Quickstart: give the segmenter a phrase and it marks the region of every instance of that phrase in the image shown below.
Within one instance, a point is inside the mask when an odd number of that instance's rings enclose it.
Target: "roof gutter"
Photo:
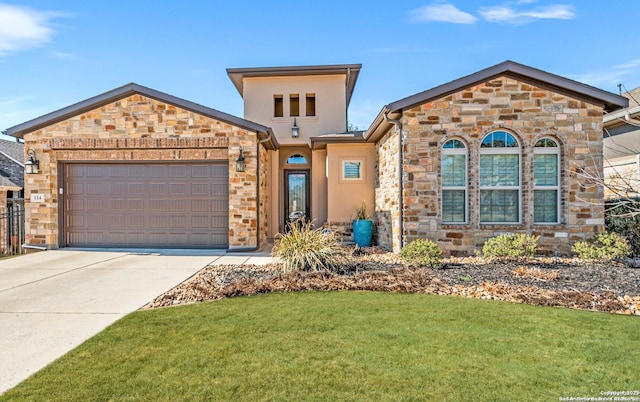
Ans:
[[[629,124],[633,126],[640,126],[640,121],[630,116],[640,115],[640,105],[635,107],[629,108],[606,114],[605,114],[603,118],[604,128],[616,126],[621,125],[625,123]]]
[[[388,104],[385,108],[386,110],[383,115],[385,121],[394,124],[398,130],[398,174],[399,192],[398,196],[399,216],[399,239],[400,251],[404,246],[404,236],[403,213],[404,208],[403,187],[403,126],[400,120],[393,119],[388,117],[390,109]]]

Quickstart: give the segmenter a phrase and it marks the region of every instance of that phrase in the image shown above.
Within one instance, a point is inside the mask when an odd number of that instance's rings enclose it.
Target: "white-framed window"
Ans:
[[[513,135],[505,131],[495,131],[485,136],[481,143],[480,150],[480,176],[479,180],[480,196],[480,223],[519,223],[521,219],[520,201],[521,197],[521,148],[519,143]]]
[[[364,159],[357,159],[341,159],[341,180],[350,182],[357,181],[362,181],[364,178]]]
[[[442,182],[442,192],[441,197],[442,209],[442,219],[443,223],[467,223],[467,170],[468,150],[465,144],[461,140],[455,139],[451,139],[444,143],[442,150],[441,172]]]
[[[534,178],[534,223],[549,224],[559,223],[560,209],[560,149],[558,144],[554,139],[548,138],[542,138],[536,142],[534,149],[533,178]]]

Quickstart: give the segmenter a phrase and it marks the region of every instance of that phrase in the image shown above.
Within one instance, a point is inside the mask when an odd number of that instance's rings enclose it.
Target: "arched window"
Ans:
[[[446,142],[442,148],[442,163],[441,167],[442,177],[442,221],[445,223],[463,223],[467,222],[467,159],[467,148],[463,142],[457,139],[453,139]]]
[[[306,164],[308,163],[306,158],[302,155],[298,154],[294,154],[287,159],[287,164]]]
[[[534,149],[534,165],[533,169],[534,177],[534,223],[559,223],[560,187],[560,178],[559,171],[560,155],[558,143],[554,140],[550,138],[542,138],[536,142]]]
[[[520,210],[521,188],[520,170],[521,148],[516,138],[510,133],[503,131],[495,131],[484,137],[480,149],[480,223],[520,223]]]

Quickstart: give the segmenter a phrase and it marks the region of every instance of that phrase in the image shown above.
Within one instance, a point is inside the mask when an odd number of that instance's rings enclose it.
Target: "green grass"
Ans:
[[[165,309],[135,312],[116,323],[4,395],[1,400],[58,400],[63,401],[108,400],[120,401],[135,400],[316,400],[557,401],[560,397],[601,396],[600,391],[640,390],[638,341],[640,320],[635,317],[441,296],[363,292],[318,292],[262,295]]]

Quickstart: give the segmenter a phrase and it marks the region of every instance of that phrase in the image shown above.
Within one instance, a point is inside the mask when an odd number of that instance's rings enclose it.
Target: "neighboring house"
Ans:
[[[27,208],[28,242],[52,248],[74,246],[182,247],[255,249],[284,229],[289,222],[302,216],[331,228],[346,228],[363,201],[370,209],[378,226],[377,244],[397,252],[412,239],[431,238],[449,254],[470,254],[488,238],[504,232],[539,234],[544,253],[568,254],[572,243],[604,230],[603,188],[592,185],[581,173],[602,174],[602,115],[628,105],[625,98],[536,69],[508,61],[385,106],[366,132],[347,132],[347,109],[361,68],[359,64],[316,66],[227,69],[228,75],[244,100],[244,118],[236,117],[132,83],[6,130],[8,134],[23,139],[39,160],[40,173],[29,178],[26,189],[29,204],[31,195],[43,198],[36,208]],[[245,159],[246,170],[238,169],[237,163]]]
[[[4,212],[7,207],[7,199],[17,199],[22,198],[22,190],[24,186],[24,148],[23,144],[15,141],[0,140],[0,213]]]
[[[606,182],[605,195],[609,198],[619,198],[636,197],[640,192],[640,87],[620,95],[629,99],[629,107],[604,115],[604,173]]]

